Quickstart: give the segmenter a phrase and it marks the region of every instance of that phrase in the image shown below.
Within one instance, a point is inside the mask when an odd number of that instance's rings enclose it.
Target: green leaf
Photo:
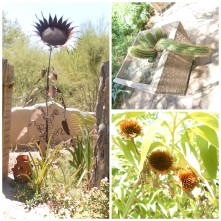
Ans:
[[[75,170],[77,171],[70,177],[68,182],[70,182],[68,184],[70,185],[72,182],[74,178],[77,174],[81,168],[77,169],[79,170]]]
[[[213,145],[218,149],[219,148],[219,144],[216,132],[212,129],[209,127],[205,125],[200,126],[188,128],[194,133],[200,136],[209,142]]]
[[[169,209],[169,212],[171,217],[171,219],[177,210],[177,204],[175,204],[175,206]]]
[[[190,151],[191,152],[192,152],[197,160],[198,160],[198,157],[196,149],[189,143],[187,143],[189,147]]]
[[[193,112],[189,114],[190,117],[195,120],[198,121],[203,122],[201,123],[205,124],[210,127],[217,131],[219,131],[219,124],[218,119],[211,114],[210,113],[202,112]]]
[[[181,137],[181,141],[180,139],[181,143],[190,142],[190,139],[186,130],[185,132]]]
[[[207,142],[203,141],[202,142],[203,138],[199,137],[197,137],[197,143],[200,150],[200,155],[203,161],[203,163],[211,179],[216,179],[217,172],[218,168],[218,164],[217,149],[212,145],[208,146]]]
[[[119,210],[123,212],[125,207],[125,206],[120,200],[116,199],[115,199],[113,203],[113,205],[116,205],[118,209]]]
[[[162,203],[159,202],[158,204],[160,207],[165,216],[167,217],[167,213]]]
[[[126,113],[124,112],[125,113],[113,114],[112,117],[112,123],[113,123],[118,120],[122,118]]]
[[[184,168],[186,168],[187,163],[186,160],[181,156],[183,155],[177,154],[179,159],[178,164],[177,162],[177,167]]]
[[[187,155],[186,152],[186,147],[185,143],[181,143],[182,149],[185,156]]]
[[[154,204],[150,204],[150,206],[155,213],[156,209],[156,202],[152,203]]]
[[[147,112],[126,112],[125,118],[127,119],[134,118],[146,113]]]
[[[149,148],[148,153],[151,153],[156,147],[165,146],[164,144],[158,141],[151,143],[150,147]]]
[[[122,139],[118,137],[115,139],[119,142],[114,144],[116,144],[121,148],[123,152],[126,159],[130,162],[132,166],[134,166],[138,173],[139,171],[138,165],[137,163],[135,149],[133,144],[130,140],[124,141],[120,140]]]
[[[208,142],[200,136],[198,134],[196,137],[196,142],[198,147],[200,148],[200,147],[204,148],[208,148]]]
[[[146,134],[142,145],[141,152],[141,157],[140,168],[140,172],[142,171],[144,162],[149,149],[152,142],[154,136],[158,129],[160,125],[164,120],[164,116],[159,117],[157,120],[154,121],[154,122],[150,127]]]
[[[135,197],[135,194],[137,189],[137,185],[136,183],[129,198],[127,201],[127,202],[124,209],[122,218],[124,219],[126,216],[128,212]]]
[[[163,189],[159,189],[156,191],[155,192],[151,198],[150,202],[148,203],[151,205],[155,202],[154,199],[157,195],[159,192],[163,191]]]

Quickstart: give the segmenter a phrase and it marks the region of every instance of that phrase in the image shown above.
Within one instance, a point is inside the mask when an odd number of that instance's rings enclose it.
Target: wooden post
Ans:
[[[95,107],[95,122],[94,133],[93,152],[94,160],[93,165],[93,169],[91,174],[90,183],[90,187],[100,187],[100,183],[101,179],[107,177],[109,182],[109,61],[101,63],[100,74],[100,80],[98,93],[96,102]]]
[[[10,144],[10,136],[11,116],[12,96],[13,87],[14,83],[13,81],[14,73],[14,67],[8,64],[7,59],[2,59],[2,110],[2,174],[3,178],[7,177],[8,175],[9,152]]]

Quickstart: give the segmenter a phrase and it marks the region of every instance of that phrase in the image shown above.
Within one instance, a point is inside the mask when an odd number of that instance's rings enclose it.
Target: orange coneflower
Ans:
[[[72,30],[76,27],[70,27],[70,26],[72,22],[71,22],[67,24],[67,20],[63,21],[62,22],[63,15],[58,21],[56,16],[56,14],[53,20],[50,14],[49,15],[49,19],[47,22],[42,13],[43,21],[41,20],[36,16],[39,21],[39,23],[34,22],[37,26],[33,25],[37,30],[38,31],[34,31],[39,38],[40,36],[42,42],[53,50],[53,48],[58,48],[65,47],[70,46],[72,47],[70,43],[72,42],[74,38],[79,38],[71,36],[78,31],[74,31]]]
[[[126,138],[128,139],[136,137],[142,134],[142,128],[139,124],[138,121],[132,119],[128,120],[125,119],[120,125],[120,130],[121,130],[120,134]]]
[[[151,169],[155,172],[157,172],[162,175],[168,174],[170,171],[175,169],[173,165],[173,163],[177,160],[171,156],[170,153],[163,151],[159,150],[153,151],[148,157],[147,155],[148,162],[150,166]]]
[[[183,192],[188,192],[192,191],[199,182],[199,181],[195,173],[190,169],[179,169],[176,176],[175,175],[174,182],[175,184],[180,187]]]

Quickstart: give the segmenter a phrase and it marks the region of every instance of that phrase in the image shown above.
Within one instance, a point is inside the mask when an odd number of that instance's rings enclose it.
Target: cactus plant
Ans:
[[[145,37],[147,41],[148,41],[152,48],[156,45],[157,41],[152,33],[149,32],[145,34]]]
[[[142,49],[142,50],[147,48],[141,44],[136,46],[138,47],[136,48]]]
[[[141,58],[146,59],[156,57],[157,53],[158,52],[153,49],[147,49],[149,48],[144,49],[141,49],[137,47],[133,46],[135,47],[130,47],[128,53],[129,51],[129,54],[133,57]]]
[[[150,41],[146,41],[148,40],[142,35],[141,34],[138,38],[138,40],[141,44],[143,46],[146,48],[152,48],[152,45],[148,42]]]
[[[166,50],[173,52],[177,54],[186,55],[190,56],[201,57],[209,55],[211,53],[211,49],[207,46],[205,46],[193,45],[179,42],[172,40],[163,38],[159,40],[155,46],[155,50],[160,51],[165,49]]]
[[[179,42],[169,39],[163,38],[163,33],[161,29],[158,27],[155,31],[156,39],[153,34],[149,32],[145,34],[145,38],[142,34],[138,38],[138,40],[141,44],[137,46],[130,47],[128,51],[129,54],[133,57],[144,59],[152,58],[156,57],[157,53],[157,52],[165,50],[167,50],[177,54],[190,56],[201,57],[207,56],[211,53],[211,49],[207,46],[203,45],[203,46],[188,44]]]
[[[162,29],[158,28],[156,29],[155,30],[155,34],[157,42],[158,41],[162,38],[163,38],[163,33]]]

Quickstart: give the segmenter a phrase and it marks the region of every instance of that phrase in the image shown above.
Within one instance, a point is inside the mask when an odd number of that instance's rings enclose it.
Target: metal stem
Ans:
[[[47,76],[46,91],[46,143],[48,140],[48,95],[49,85],[49,81],[48,74],[49,76],[50,65],[51,53],[52,49],[50,49],[49,59],[49,63],[48,67]]]

